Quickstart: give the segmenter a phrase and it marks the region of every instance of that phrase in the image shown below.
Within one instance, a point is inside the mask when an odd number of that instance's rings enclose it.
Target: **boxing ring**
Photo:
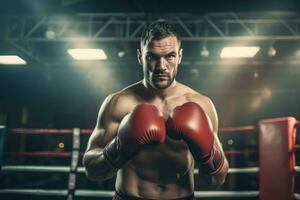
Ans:
[[[56,196],[65,196],[68,200],[72,200],[76,197],[112,197],[115,191],[101,190],[86,190],[76,188],[76,179],[78,174],[84,173],[84,168],[79,166],[80,155],[84,154],[80,150],[80,135],[90,135],[93,130],[76,128],[72,129],[12,129],[8,130],[0,126],[0,157],[1,173],[18,172],[68,173],[68,184],[66,189],[0,189],[0,194],[8,194],[31,195]],[[296,166],[296,152],[300,150],[300,145],[296,143],[296,138],[297,128],[299,125],[299,121],[292,117],[283,117],[285,118],[264,119],[259,121],[258,125],[252,126],[221,128],[219,134],[257,134],[258,140],[258,150],[248,150],[244,151],[236,150],[228,150],[224,149],[225,155],[240,155],[258,153],[259,162],[259,166],[251,167],[229,168],[229,174],[258,174],[259,180],[259,187],[257,190],[237,191],[223,191],[219,190],[211,191],[195,191],[195,195],[198,199],[202,197],[209,198],[236,198],[253,197],[262,200],[285,200],[300,199],[300,194],[295,192],[295,177],[300,171],[300,166]],[[71,152],[13,152],[3,153],[4,137],[8,132],[11,134],[64,134],[68,135],[72,134],[73,139]],[[66,157],[71,158],[70,166],[65,166],[5,165],[1,161],[2,155],[10,156],[14,154],[19,156],[54,157]],[[194,173],[199,174],[196,168]]]

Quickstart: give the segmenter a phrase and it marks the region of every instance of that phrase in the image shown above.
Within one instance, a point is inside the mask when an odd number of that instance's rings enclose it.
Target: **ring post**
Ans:
[[[0,170],[2,165],[3,160],[4,146],[5,134],[6,130],[5,132],[5,126],[1,126],[0,124]]]
[[[259,175],[260,183],[259,187],[260,193],[260,200],[292,200],[294,195],[294,178],[295,156],[295,152],[292,150],[295,144],[296,132],[296,119],[292,117],[283,117],[285,118],[266,119],[259,122],[260,131],[259,132],[259,164],[260,168]]]

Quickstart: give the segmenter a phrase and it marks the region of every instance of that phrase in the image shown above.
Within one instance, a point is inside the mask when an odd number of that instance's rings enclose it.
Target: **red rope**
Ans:
[[[81,134],[90,134],[94,131],[91,129],[82,129],[80,130]]]
[[[235,127],[232,127],[220,128],[219,131],[221,133],[235,132],[239,132],[244,131],[242,132],[251,131],[255,131],[256,129],[256,127],[251,125],[247,126]]]
[[[73,130],[71,129],[34,129],[18,128],[12,128],[14,129],[10,129],[10,132],[14,133],[29,134],[71,134]]]
[[[23,156],[40,157],[69,157],[71,156],[71,152],[57,152],[45,151],[42,151],[38,152],[9,152],[5,153],[6,155],[13,156]],[[257,150],[227,150],[223,152],[227,155],[237,155],[248,154],[252,154],[257,153]],[[80,155],[83,155],[83,152],[81,152]]]
[[[256,150],[226,150],[223,152],[227,155],[234,155],[249,154],[253,154],[259,152]]]
[[[10,152],[4,153],[11,156],[24,156],[41,157],[71,157],[71,152],[54,152],[46,151],[43,151],[39,152]],[[83,153],[80,154],[83,155]]]

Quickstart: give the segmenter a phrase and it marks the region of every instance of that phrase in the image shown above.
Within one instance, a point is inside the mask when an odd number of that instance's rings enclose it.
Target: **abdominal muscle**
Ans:
[[[116,189],[119,193],[130,196],[141,197],[149,199],[173,199],[185,197],[192,195],[194,188],[194,176],[193,172],[194,166],[194,162],[192,157],[185,142],[168,138],[164,144],[149,146],[142,150],[124,167],[118,171],[116,183]]]

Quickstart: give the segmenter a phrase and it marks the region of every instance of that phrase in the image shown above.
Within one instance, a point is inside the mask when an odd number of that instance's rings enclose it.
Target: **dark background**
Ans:
[[[105,96],[141,79],[142,77],[141,68],[136,61],[136,51],[139,42],[122,43],[106,42],[101,43],[109,57],[108,61],[88,63],[72,61],[66,51],[70,45],[63,42],[45,42],[31,45],[40,57],[50,57],[58,63],[44,61],[37,61],[33,59],[27,59],[28,63],[25,67],[14,67],[1,65],[0,70],[0,121],[9,127],[60,128],[93,128],[99,107]],[[254,43],[263,47],[255,58],[231,64],[220,60],[219,55],[221,48],[233,42],[229,41],[209,41],[206,46],[211,53],[209,58],[202,58],[199,54],[202,42],[195,42],[183,41],[184,56],[183,63],[179,69],[178,80],[211,97],[215,104],[219,115],[221,127],[254,124],[260,119],[265,118],[287,116],[299,117],[299,67],[298,58],[293,56],[298,49],[299,40],[283,41],[276,41],[272,44],[277,50],[276,56],[271,58],[266,55],[266,47],[270,41],[260,41]],[[6,16],[50,16],[62,14],[69,16],[73,16],[79,13],[134,13],[143,13],[150,19],[155,19],[166,14],[187,13],[201,16],[210,13],[221,12],[246,13],[283,12],[297,14],[299,10],[299,1],[293,1],[161,1],[127,1],[59,0],[43,1],[37,0],[25,1],[3,1],[0,7],[3,23]],[[19,53],[5,38],[3,33],[0,48],[1,54]],[[117,57],[117,52],[120,47],[127,51],[127,57],[121,59]],[[99,44],[92,41],[90,45],[96,46]],[[267,98],[261,97],[267,92]]]
[[[49,42],[33,46],[34,51],[38,51],[40,58],[46,58],[51,57],[51,63],[46,59],[35,60],[29,58],[27,66],[8,66],[0,65],[0,124],[5,125],[8,130],[12,128],[49,128],[53,129],[72,128],[93,129],[99,108],[102,102],[107,95],[137,81],[142,78],[142,70],[137,61],[135,54],[139,44],[135,42],[128,43],[102,42],[101,46],[108,51],[108,60],[93,62],[75,62],[71,60],[65,51],[70,45],[63,42]],[[219,117],[220,127],[252,125],[257,126],[260,119],[290,116],[300,119],[300,57],[295,56],[300,44],[299,40],[272,41],[278,53],[273,57],[268,57],[266,48],[270,41],[254,41],[263,48],[256,57],[233,62],[224,61],[219,58],[220,49],[233,41],[207,41],[207,47],[211,54],[208,58],[201,57],[199,53],[202,42],[184,41],[182,45],[184,50],[183,62],[180,66],[177,80],[210,97],[215,104]],[[19,17],[26,16],[38,17],[58,15],[73,16],[79,13],[120,13],[124,14],[143,13],[149,19],[155,19],[166,14],[186,13],[200,16],[210,13],[245,13],[286,12],[298,16],[300,9],[300,2],[288,0],[282,1],[253,1],[235,0],[213,1],[173,1],[105,0],[101,1],[91,0],[37,0],[9,1],[5,0],[0,3],[0,13],[1,25],[5,25],[7,17],[15,16]],[[71,151],[72,136],[48,136],[18,135],[8,131],[5,144],[5,152],[22,151]],[[66,188],[67,182],[67,175],[56,174],[48,175],[40,173],[35,176],[26,173],[0,174],[1,188]],[[233,134],[221,134],[220,138],[226,150],[235,149],[257,149],[257,138],[255,134],[244,137],[237,136]],[[3,164],[63,165],[69,165],[70,160],[65,158],[49,158],[21,157],[5,155]],[[256,174],[238,176],[229,175],[228,181],[221,189],[230,190],[256,190],[258,186],[258,178]],[[243,156],[228,156],[231,167],[258,166],[257,154],[250,154],[245,160]],[[99,189],[97,188],[113,189],[113,181],[100,182],[96,183],[89,181],[81,173],[78,183],[78,188]],[[0,54],[17,53],[4,34],[4,28],[0,27]],[[0,199],[35,199],[40,197],[0,195]],[[121,47],[127,51],[125,58],[118,58],[117,53]],[[82,136],[81,149],[84,150],[88,139],[88,135]],[[199,189],[208,189],[200,182],[196,184]],[[61,150],[57,146],[59,142],[63,142],[66,146]],[[92,45],[97,46],[95,41]]]

